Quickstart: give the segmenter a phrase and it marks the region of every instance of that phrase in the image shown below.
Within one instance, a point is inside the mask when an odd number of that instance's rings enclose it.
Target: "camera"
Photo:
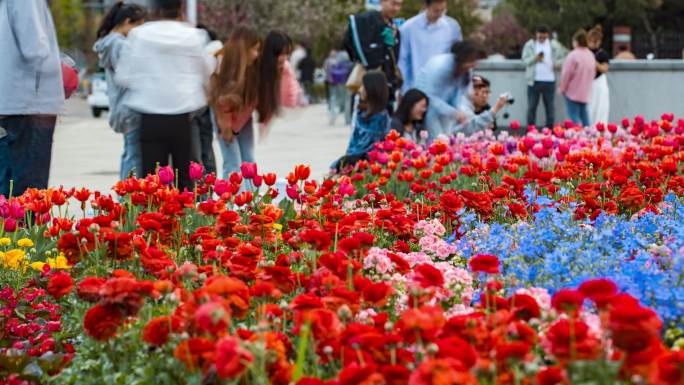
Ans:
[[[504,97],[505,97],[506,101],[507,104],[512,105],[515,103],[515,99],[510,92],[506,92],[501,95]]]

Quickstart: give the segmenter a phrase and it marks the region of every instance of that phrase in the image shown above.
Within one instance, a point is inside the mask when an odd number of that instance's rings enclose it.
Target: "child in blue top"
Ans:
[[[368,158],[368,154],[374,147],[375,143],[383,141],[390,130],[390,116],[387,110],[389,95],[389,89],[386,76],[381,71],[370,71],[363,77],[362,86],[359,91],[360,101],[358,105],[353,123],[353,129],[351,138],[345,155],[333,163],[331,167],[338,172],[347,167],[352,166],[360,160]]]

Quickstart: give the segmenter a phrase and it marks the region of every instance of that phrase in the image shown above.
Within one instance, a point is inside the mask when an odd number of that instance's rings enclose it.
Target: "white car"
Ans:
[[[105,74],[101,72],[91,75],[90,84],[88,92],[87,102],[91,108],[92,113],[95,118],[99,118],[103,111],[107,111],[109,108],[109,100],[107,94],[107,84]]]

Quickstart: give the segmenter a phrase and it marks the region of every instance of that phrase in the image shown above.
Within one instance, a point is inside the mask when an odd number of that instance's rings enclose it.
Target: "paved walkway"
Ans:
[[[68,101],[65,115],[59,118],[54,139],[50,186],[76,187],[85,186],[92,190],[109,191],[118,179],[121,153],[123,146],[122,136],[113,132],[108,126],[106,114],[97,120],[91,116],[85,101],[78,99]],[[316,105],[310,107],[289,111],[273,123],[269,136],[257,144],[256,155],[260,172],[275,172],[281,178],[286,176],[296,164],[310,164],[314,177],[320,177],[326,173],[331,162],[344,153],[351,129],[341,124],[341,116],[336,127],[328,126],[325,105]],[[214,145],[218,164],[221,169],[221,155],[216,141]]]

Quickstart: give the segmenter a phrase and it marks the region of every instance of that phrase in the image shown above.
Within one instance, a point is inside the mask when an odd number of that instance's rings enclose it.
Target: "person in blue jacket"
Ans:
[[[359,91],[360,100],[352,124],[352,135],[345,155],[333,163],[331,168],[339,172],[363,159],[368,159],[368,153],[374,149],[376,143],[383,141],[390,130],[390,116],[386,108],[389,97],[387,78],[383,72],[376,70],[367,73],[362,80],[363,85]]]
[[[421,70],[416,79],[415,87],[427,95],[430,101],[429,107],[425,119],[425,125],[429,135],[429,140],[433,140],[441,135],[452,135],[453,127],[459,124],[464,124],[467,119],[466,115],[458,109],[465,102],[471,87],[472,71],[481,55],[479,49],[472,43],[468,41],[454,43],[450,52],[433,57]]]

